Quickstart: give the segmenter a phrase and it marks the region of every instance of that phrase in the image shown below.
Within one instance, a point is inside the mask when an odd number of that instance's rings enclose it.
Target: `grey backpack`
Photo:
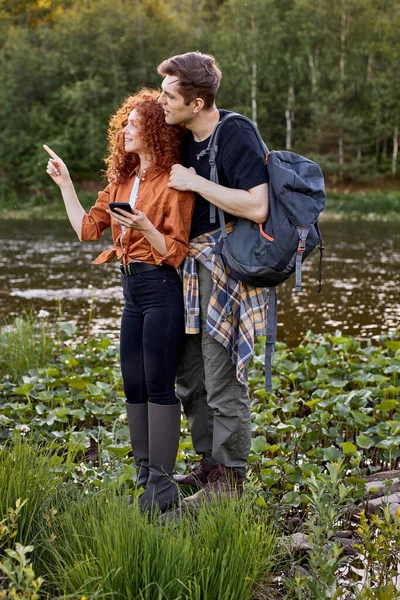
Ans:
[[[232,277],[249,285],[270,288],[269,293],[265,363],[266,387],[267,391],[272,391],[271,362],[276,340],[277,318],[277,301],[275,288],[295,272],[295,291],[301,291],[301,267],[303,261],[318,244],[320,252],[320,259],[318,273],[319,285],[318,292],[322,290],[321,271],[323,245],[318,224],[318,216],[324,207],[326,198],[323,175],[319,166],[314,162],[297,154],[287,151],[277,151],[269,152],[253,122],[244,116],[234,113],[229,113],[215,127],[207,147],[199,155],[208,155],[211,168],[210,180],[219,183],[216,161],[219,135],[222,127],[230,119],[243,119],[252,126],[266,158],[269,180],[269,215],[265,223],[259,224],[244,218],[239,219],[233,231],[227,235],[223,210],[217,209],[222,230],[222,241],[216,249]],[[216,207],[210,203],[210,221],[215,222]]]

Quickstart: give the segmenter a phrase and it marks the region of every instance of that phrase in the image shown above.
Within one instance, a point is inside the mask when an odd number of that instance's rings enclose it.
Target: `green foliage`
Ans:
[[[128,502],[128,495],[137,496],[135,471],[127,431],[117,345],[110,336],[83,337],[73,324],[60,322],[50,334],[52,345],[51,363],[31,368],[13,380],[5,376],[0,380],[0,531],[4,531],[0,551],[12,543],[35,544],[34,571],[44,578],[50,597],[104,597],[115,592],[126,598],[225,598],[215,590],[226,589],[226,599],[250,597],[253,582],[262,583],[262,573],[271,574],[274,538],[269,526],[270,519],[283,534],[291,517],[301,518],[311,549],[306,574],[289,577],[284,558],[278,564],[290,598],[332,598],[343,589],[354,596],[355,583],[339,576],[346,562],[333,538],[346,520],[347,509],[364,494],[365,475],[399,466],[400,406],[399,402],[400,342],[396,334],[380,338],[379,343],[363,342],[341,334],[318,336],[309,332],[300,346],[290,349],[279,342],[274,360],[273,393],[264,392],[264,340],[257,341],[255,358],[248,371],[252,402],[252,447],[246,495],[243,502],[202,512],[196,521],[186,519],[163,528],[155,521],[149,525]],[[387,574],[378,585],[382,599],[398,554],[397,525],[384,514],[367,524],[361,520],[358,534],[365,561],[363,568],[371,573],[370,590],[374,589],[373,573],[380,569]],[[183,420],[177,467],[181,473],[195,460],[187,423]],[[131,564],[140,565],[134,580],[127,580]]]
[[[20,195],[13,193],[13,190],[7,190],[6,195],[0,198],[0,219],[27,220],[41,220],[66,219],[65,207],[58,190],[53,187],[34,194],[24,193]],[[75,185],[81,204],[87,212],[93,205],[97,196],[95,191],[87,191],[86,186],[79,185]],[[104,182],[100,180],[96,182],[92,181],[89,183],[93,189],[101,190],[104,186]]]
[[[323,598],[339,599],[345,591],[345,586],[338,584],[337,573],[343,562],[342,547],[332,539],[344,517],[344,512],[351,489],[343,484],[344,474],[343,461],[326,465],[329,472],[316,478],[313,474],[307,482],[309,502],[309,510],[305,525],[311,550],[309,555],[308,574],[304,576],[297,575],[293,582],[287,581],[288,587],[293,589],[299,598],[305,592],[307,597],[317,600]]]
[[[0,569],[7,578],[7,589],[4,591],[0,591],[0,599],[17,600],[22,597],[28,600],[38,600],[39,596],[38,592],[43,582],[43,578],[39,577],[35,579],[35,574],[30,561],[27,555],[34,550],[34,546],[30,545],[25,547],[17,543],[14,549],[6,549],[7,558],[0,563]]]
[[[275,544],[275,537],[268,519],[259,517],[255,520],[250,503],[218,503],[201,510],[197,518],[183,516],[177,523],[167,521],[163,527],[157,519],[152,523],[139,514],[137,505],[130,505],[127,498],[107,491],[88,498],[82,494],[71,509],[56,519],[54,529],[55,541],[51,546],[47,562],[51,567],[49,588],[53,590],[52,597],[58,590],[72,598],[84,596],[88,599],[111,596],[147,600],[167,598],[172,599],[198,600],[202,599],[241,600],[250,599],[253,582],[272,569]]]
[[[249,371],[249,381],[253,397],[253,454],[250,459],[256,473],[268,493],[265,499],[272,505],[278,502],[283,513],[294,507],[308,507],[310,498],[302,492],[313,474],[317,477],[323,473],[327,462],[343,460],[351,473],[352,483],[357,484],[353,492],[356,498],[363,486],[362,475],[377,470],[396,467],[400,457],[398,428],[400,421],[399,382],[400,348],[398,340],[382,338],[383,347],[374,346],[371,342],[364,346],[354,338],[342,336],[339,331],[335,336],[316,336],[309,332],[302,345],[289,351],[284,344],[279,344],[274,361],[274,370],[280,375],[273,377],[274,394],[265,394],[263,368],[263,342],[259,343],[256,349],[257,354]]]
[[[26,503],[27,499],[22,501],[19,497],[15,503],[15,508],[11,507],[7,509],[5,516],[0,521],[0,551],[7,542],[8,544],[10,540],[17,535],[17,525],[19,516],[22,508]]]
[[[49,325],[45,316],[36,319],[32,316],[25,319],[18,317],[12,322],[3,326],[0,330],[0,378],[8,377],[12,382],[19,378],[31,368],[42,367],[51,355],[53,348],[53,340],[49,330]]]
[[[283,344],[278,344],[274,365],[273,394],[266,394],[264,385],[263,354],[264,343],[261,339],[256,345],[256,356],[249,370],[249,383],[252,396],[252,421],[253,439],[250,460],[254,473],[267,493],[267,501],[276,504],[276,498],[281,496],[280,509],[285,512],[295,506],[306,506],[301,487],[312,475],[323,473],[325,463],[343,459],[362,485],[362,474],[381,468],[396,467],[400,457],[399,444],[400,406],[398,402],[400,350],[397,338],[382,338],[382,346],[375,346],[370,342],[363,345],[353,338],[342,336],[339,331],[336,336],[318,336],[308,333],[302,345],[290,350]],[[125,427],[124,399],[119,364],[118,346],[106,335],[97,339],[81,338],[77,329],[66,323],[61,325],[55,337],[51,366],[30,369],[21,379],[0,381],[2,421],[6,428],[0,435],[5,438],[9,429],[37,429],[43,439],[62,439],[82,453],[95,448],[100,463],[76,471],[76,480],[82,482],[93,478],[97,485],[103,481],[129,481],[133,470],[131,460],[120,462],[129,450],[129,440]],[[178,466],[185,468],[185,459],[191,461],[193,456],[187,424],[184,420]]]
[[[325,212],[330,212],[348,217],[378,220],[398,220],[400,213],[400,194],[395,191],[387,191],[383,192],[360,192],[356,194],[346,194],[330,193],[328,194]]]
[[[270,148],[284,148],[289,143],[292,149],[318,159],[327,174],[355,179],[376,174],[396,174],[397,160],[394,153],[399,116],[400,46],[398,40],[400,6],[393,0],[378,5],[374,0],[353,0],[343,3],[269,0],[178,2],[112,0],[88,1],[32,0],[21,2],[6,0],[0,5],[0,68],[3,76],[0,94],[0,128],[3,142],[0,146],[0,198],[11,207],[22,191],[42,195],[50,186],[45,170],[46,157],[41,144],[48,143],[65,159],[74,178],[85,179],[98,175],[103,167],[108,119],[125,97],[143,85],[155,87],[161,84],[155,68],[161,60],[174,54],[195,49],[216,54],[224,73],[218,104],[255,118]],[[288,117],[291,121],[291,138],[288,142]],[[343,148],[343,160],[339,156],[339,139]]]
[[[394,584],[398,575],[400,548],[400,509],[393,517],[390,513],[389,509],[386,505],[380,514],[373,514],[370,521],[362,510],[360,517],[360,522],[357,532],[361,538],[357,548],[360,552],[365,575],[365,583],[367,588],[374,588],[374,593],[376,597],[384,599],[398,597],[400,593],[396,594],[396,588]],[[371,596],[359,596],[366,599]]]
[[[59,489],[66,477],[68,456],[63,457],[61,448],[48,443],[47,447],[40,446],[36,443],[26,443],[23,437],[14,434],[14,438],[5,445],[0,452],[0,479],[2,483],[0,490],[0,519],[4,534],[0,542],[2,546],[7,545],[14,539],[23,544],[36,543],[36,539],[42,532],[47,530],[47,522],[44,516],[57,501]],[[67,486],[64,492],[67,496]]]
[[[154,0],[132,3],[119,0],[102,0],[98,2],[75,2],[57,15],[51,27],[46,22],[32,29],[10,24],[6,30],[0,53],[3,86],[0,91],[0,121],[4,139],[7,143],[1,146],[0,186],[3,190],[2,196],[8,197],[8,188],[37,190],[49,185],[45,169],[47,159],[41,144],[48,143],[66,160],[73,176],[78,173],[82,177],[99,173],[106,150],[106,135],[109,117],[126,96],[142,85],[156,86],[161,82],[154,69],[164,56],[172,54],[178,44],[183,45],[186,37],[177,20],[161,2]]]

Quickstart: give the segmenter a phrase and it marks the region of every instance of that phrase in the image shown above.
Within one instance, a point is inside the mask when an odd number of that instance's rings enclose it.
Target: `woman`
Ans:
[[[122,316],[120,345],[121,365],[132,450],[138,473],[138,484],[146,488],[138,500],[142,510],[149,510],[156,504],[162,512],[177,501],[178,493],[172,478],[179,442],[180,426],[180,404],[175,395],[175,375],[184,335],[184,312],[181,280],[176,270],[188,252],[188,238],[195,197],[191,192],[181,192],[167,187],[171,165],[179,161],[181,127],[166,125],[162,107],[157,103],[158,91],[143,90],[126,100],[110,121],[109,134],[109,150],[107,175],[110,182],[87,215],[80,204],[65,164],[49,147],[43,146],[51,157],[46,171],[60,187],[69,219],[80,240],[98,240],[106,228],[111,227],[115,247],[102,253],[93,263],[98,264],[110,262],[116,255],[121,262],[120,266],[125,303]],[[118,208],[112,213],[108,204],[115,201],[131,205],[133,214]]]

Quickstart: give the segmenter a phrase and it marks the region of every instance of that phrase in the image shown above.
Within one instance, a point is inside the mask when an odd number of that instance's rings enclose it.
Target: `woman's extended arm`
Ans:
[[[69,220],[79,239],[81,239],[82,224],[85,212],[79,201],[73,184],[68,171],[67,167],[60,157],[57,156],[47,145],[42,146],[51,157],[49,160],[47,168],[47,172],[53,180],[60,188]]]

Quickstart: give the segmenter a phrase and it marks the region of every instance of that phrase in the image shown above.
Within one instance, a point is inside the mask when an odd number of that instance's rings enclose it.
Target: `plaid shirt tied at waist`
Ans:
[[[236,377],[239,382],[245,383],[247,379],[246,367],[254,352],[254,337],[266,335],[267,289],[249,286],[232,278],[225,270],[221,257],[214,252],[214,248],[221,238],[221,228],[212,232],[203,234],[191,240],[189,245],[190,249],[183,266],[183,284],[185,304],[186,333],[195,334],[200,332],[200,312],[198,278],[196,261],[200,262],[211,272],[213,287],[208,309],[206,324],[207,332],[226,348],[236,368]],[[227,232],[232,231],[233,227],[228,225]]]

